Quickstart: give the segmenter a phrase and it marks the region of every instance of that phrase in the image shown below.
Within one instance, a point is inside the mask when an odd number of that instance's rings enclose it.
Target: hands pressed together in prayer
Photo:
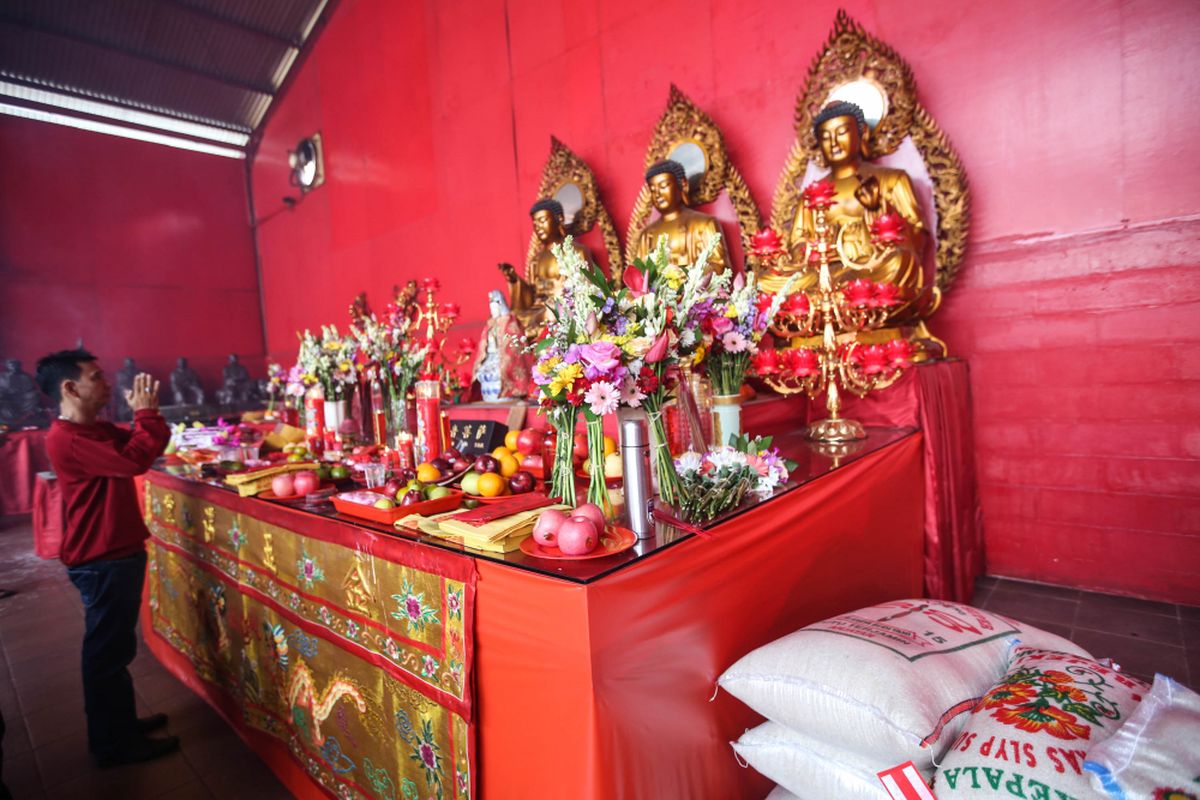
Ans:
[[[158,397],[160,386],[160,382],[147,373],[140,373],[134,378],[132,387],[125,392],[125,398],[131,409],[135,411],[146,409],[154,409],[158,407],[159,401]]]

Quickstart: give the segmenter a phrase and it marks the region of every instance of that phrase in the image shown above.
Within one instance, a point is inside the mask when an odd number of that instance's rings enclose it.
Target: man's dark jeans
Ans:
[[[137,652],[136,628],[146,568],[146,553],[135,556],[109,561],[96,561],[68,568],[68,575],[81,594],[86,613],[82,658],[82,668],[89,749],[96,756],[111,755],[136,737],[136,708],[132,679],[127,669]]]

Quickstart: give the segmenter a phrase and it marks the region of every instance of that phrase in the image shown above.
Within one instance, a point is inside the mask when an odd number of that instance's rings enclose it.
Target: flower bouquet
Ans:
[[[307,329],[300,336],[298,364],[303,371],[302,378],[307,385],[319,383],[322,387],[326,400],[339,401],[347,399],[357,381],[357,374],[354,364],[358,346],[353,337],[341,335],[335,326],[321,326],[319,338]]]
[[[670,263],[666,236],[662,236],[648,260],[636,260],[623,273],[626,288],[619,296],[619,317],[623,320],[622,345],[627,359],[626,383],[622,388],[622,399],[626,405],[646,409],[652,440],[652,463],[657,480],[659,495],[666,504],[675,505],[679,499],[679,479],[668,448],[663,409],[678,381],[678,365],[699,363],[703,358],[708,341],[703,334],[707,322],[716,312],[715,300],[729,285],[729,272],[710,275],[706,269],[708,260],[720,242],[717,236],[707,243],[694,264],[684,267]]]
[[[350,329],[358,346],[358,368],[367,378],[378,377],[388,396],[389,428],[394,431],[407,429],[407,396],[429,354],[429,344],[408,338],[407,328],[394,324],[395,316],[390,316],[381,321],[374,315],[360,317]]]
[[[739,395],[749,366],[757,353],[759,344],[799,277],[793,274],[778,293],[759,292],[755,274],[751,273],[734,277],[731,290],[717,305],[717,313],[705,322],[705,333],[713,337],[706,363],[706,369],[716,395],[733,396]]]
[[[755,437],[740,436],[733,439],[731,444],[715,448],[703,454],[689,452],[682,455],[674,462],[680,479],[680,497],[678,508],[681,519],[690,524],[702,524],[739,505],[749,492],[768,497],[777,487],[786,483],[789,471],[796,465],[781,458],[777,448],[771,448],[771,437]]]
[[[556,449],[550,484],[551,495],[573,505],[575,501],[573,447],[575,426],[581,410],[585,418],[590,452],[588,500],[607,510],[611,508],[604,479],[602,459],[594,456],[603,452],[603,417],[618,410],[627,373],[619,332],[625,321],[618,313],[618,295],[613,285],[598,268],[587,264],[581,259],[569,238],[553,249],[565,282],[562,294],[553,302],[543,338],[533,346],[538,359],[533,371],[533,381],[539,388],[539,401],[557,432]]]

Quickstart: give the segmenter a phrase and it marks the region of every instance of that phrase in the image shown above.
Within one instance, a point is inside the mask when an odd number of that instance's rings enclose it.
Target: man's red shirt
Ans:
[[[60,557],[65,566],[73,566],[97,560],[112,560],[130,556],[142,551],[149,534],[139,509],[133,477],[144,473],[163,452],[170,437],[169,425],[155,408],[135,412],[132,431],[106,422],[82,425],[62,419],[54,420],[46,441],[46,447],[62,493],[65,507],[65,528]]]

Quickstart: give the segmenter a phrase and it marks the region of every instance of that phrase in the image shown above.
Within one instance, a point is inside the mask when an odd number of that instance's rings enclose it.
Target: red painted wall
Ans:
[[[164,381],[180,355],[187,356],[211,394],[218,385],[226,354],[236,351],[254,375],[264,374],[260,299],[248,210],[244,162],[11,117],[0,119],[0,357],[19,357],[31,374],[37,358],[53,350],[72,347],[79,337],[114,374],[126,355]]]
[[[824,43],[839,5],[909,59],[923,100],[955,143],[971,178],[974,216],[968,262],[933,328],[972,363],[981,477],[991,573],[1200,604],[1200,435],[1197,430],[1200,200],[1197,93],[1184,79],[1200,66],[1192,32],[1200,21],[1200,5],[1169,0],[981,3],[673,0],[529,0],[344,0],[268,127],[253,173],[263,267],[268,350],[290,355],[296,328],[344,318],[350,296],[366,288],[379,306],[391,284],[407,278],[436,273],[469,317],[485,316],[484,290],[502,285],[493,264],[522,259],[529,236],[528,216],[552,132],[588,161],[622,230],[639,188],[645,148],[674,81],[721,124],[733,157],[765,211],[792,139],[791,112],[810,61]],[[326,137],[328,184],[287,211],[286,150],[317,129]]]

